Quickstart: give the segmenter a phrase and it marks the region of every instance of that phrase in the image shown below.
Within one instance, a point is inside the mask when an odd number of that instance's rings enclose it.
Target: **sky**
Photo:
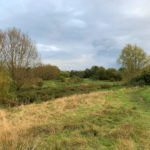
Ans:
[[[35,42],[43,63],[48,64],[56,65],[63,70],[79,70],[91,67],[91,66],[95,65],[107,67],[118,67],[117,59],[124,46],[129,43],[136,44],[144,49],[150,55],[150,0],[12,0],[14,1],[6,0],[0,0],[0,29],[5,30],[9,28],[16,27],[26,34]]]

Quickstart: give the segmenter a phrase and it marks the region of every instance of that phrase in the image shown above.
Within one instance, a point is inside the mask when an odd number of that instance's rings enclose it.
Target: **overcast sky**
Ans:
[[[128,43],[136,44],[141,47],[150,54],[150,0],[0,0],[0,29],[4,30],[13,27],[17,27],[30,36],[30,38],[36,42],[38,50],[44,63],[48,63],[59,66],[62,70],[79,69],[83,69],[95,65],[110,67],[118,67],[116,60],[122,48]]]

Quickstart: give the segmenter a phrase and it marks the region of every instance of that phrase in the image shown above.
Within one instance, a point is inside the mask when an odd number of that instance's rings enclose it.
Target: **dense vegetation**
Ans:
[[[113,89],[118,88],[121,86],[121,82],[112,82],[104,81],[106,82],[96,81],[92,81],[88,79],[83,80],[79,82],[79,80],[77,83],[76,78],[74,83],[73,80],[75,79],[69,79],[69,81],[62,82],[58,80],[46,81],[44,81],[42,86],[38,87],[31,88],[25,89],[20,90],[18,94],[17,95],[18,100],[14,103],[10,104],[13,105],[28,104],[34,102],[38,102],[45,101],[56,98],[67,96],[75,94],[79,94],[88,93],[94,91],[96,91],[106,89]]]
[[[72,77],[76,76],[82,78],[88,78],[96,80],[103,80],[116,81],[120,81],[122,79],[121,75],[121,71],[114,68],[105,69],[104,67],[94,66],[93,65],[90,69],[86,69],[83,71],[73,71],[73,69],[70,73],[71,78]]]
[[[0,96],[0,104],[12,106],[23,104],[26,104],[34,102],[45,101],[51,99],[79,93],[87,93],[91,91],[95,91],[106,88],[114,88],[114,85],[120,86],[120,81],[124,81],[129,84],[134,85],[149,85],[149,80],[150,72],[149,59],[148,55],[140,48],[136,46],[132,45],[127,45],[122,51],[119,57],[119,61],[122,65],[120,69],[99,67],[100,66],[93,66],[84,70],[78,71],[74,70],[70,71],[61,71],[57,66],[49,65],[50,64],[45,65],[40,62],[39,55],[37,51],[36,46],[29,37],[16,28],[14,28],[3,32],[2,30],[0,33],[0,89],[1,87]],[[45,84],[52,82],[58,85],[54,87],[49,86],[45,87]],[[118,84],[106,84],[111,81],[115,82],[119,81]],[[90,80],[93,82],[84,82]],[[102,85],[102,81],[105,81]]]

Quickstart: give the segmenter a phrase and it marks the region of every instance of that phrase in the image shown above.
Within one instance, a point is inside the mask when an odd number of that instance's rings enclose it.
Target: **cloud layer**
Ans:
[[[38,50],[41,55],[43,62],[56,65],[65,70],[76,69],[83,69],[95,65],[102,65],[106,67],[116,67],[117,65],[116,60],[123,46],[128,43],[136,44],[144,48],[150,54],[150,26],[150,1],[146,0],[107,0],[109,1],[103,0],[59,0],[55,1],[51,0],[15,0],[11,1],[1,0],[0,3],[1,8],[0,11],[0,29],[5,29],[15,27],[19,28],[26,33],[35,41],[36,41]]]

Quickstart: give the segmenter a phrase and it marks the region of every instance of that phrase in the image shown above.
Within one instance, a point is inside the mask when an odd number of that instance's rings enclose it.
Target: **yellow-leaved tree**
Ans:
[[[135,45],[134,45],[129,44],[125,46],[122,51],[120,56],[119,57],[119,61],[118,59],[119,63],[123,66],[121,67],[124,68],[123,75],[124,79],[128,81],[141,74],[142,69],[146,67],[150,62],[150,58],[143,49]]]

